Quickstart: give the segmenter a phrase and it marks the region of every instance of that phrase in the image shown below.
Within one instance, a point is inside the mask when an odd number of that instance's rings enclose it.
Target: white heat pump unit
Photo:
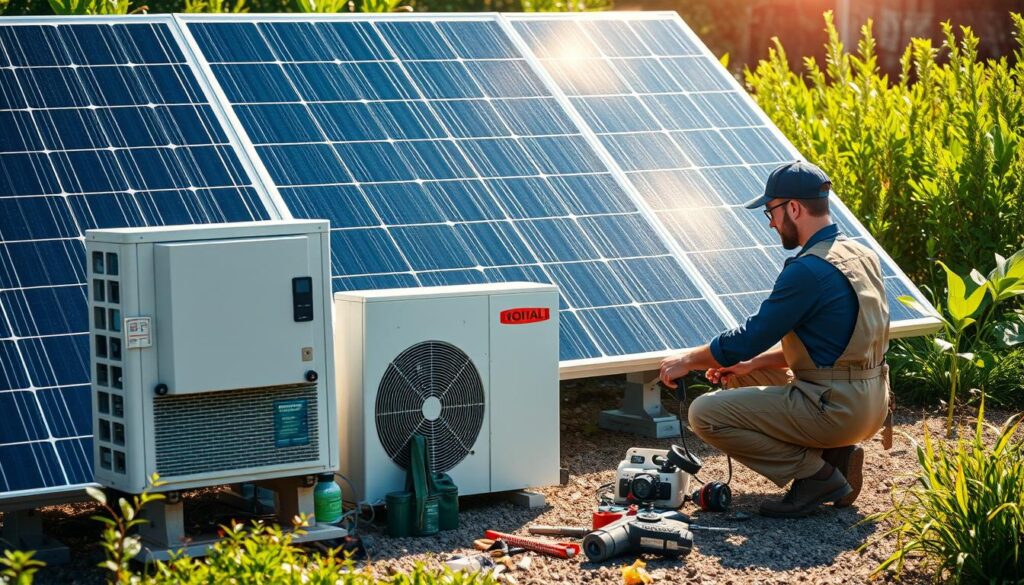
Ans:
[[[93,399],[95,481],[129,493],[140,493],[154,471],[167,483],[160,491],[314,474],[338,469],[329,260],[329,226],[327,221],[275,221],[198,226],[93,230],[86,232]]]
[[[335,293],[335,342],[338,383],[342,473],[351,480],[357,493],[345,497],[377,504],[388,492],[405,490],[410,438],[416,433],[425,436],[431,471],[449,473],[462,495],[495,492],[559,483],[559,412],[558,291],[552,284],[502,283]]]

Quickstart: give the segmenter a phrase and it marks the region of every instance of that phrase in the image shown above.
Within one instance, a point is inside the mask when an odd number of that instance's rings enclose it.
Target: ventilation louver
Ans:
[[[409,465],[410,439],[415,433],[424,436],[427,442],[430,471],[447,472],[460,463],[472,450],[484,421],[485,413],[484,388],[476,366],[464,352],[450,344],[434,340],[418,343],[401,352],[388,366],[379,384],[375,411],[378,436],[389,457],[406,470]]]

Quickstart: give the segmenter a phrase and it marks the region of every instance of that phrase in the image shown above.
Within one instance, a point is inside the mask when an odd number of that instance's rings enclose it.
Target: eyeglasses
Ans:
[[[766,207],[763,211],[764,214],[769,221],[773,221],[772,215],[772,211],[777,208],[783,206],[789,202],[789,199],[780,203],[770,207]]]

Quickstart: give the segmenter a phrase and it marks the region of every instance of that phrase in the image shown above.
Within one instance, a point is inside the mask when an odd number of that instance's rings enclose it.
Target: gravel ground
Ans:
[[[735,533],[694,532],[694,552],[680,561],[644,556],[648,572],[660,583],[840,583],[865,582],[869,573],[893,548],[892,538],[860,555],[855,550],[881,528],[857,523],[867,515],[887,508],[893,482],[905,482],[916,466],[916,455],[899,431],[920,438],[922,413],[902,409],[897,415],[897,434],[893,450],[885,452],[877,439],[866,445],[865,486],[855,505],[844,510],[825,506],[808,518],[788,521],[756,516],[757,505],[766,498],[778,498],[784,491],[739,464],[734,466],[734,510],[751,513],[750,520],[734,521],[722,514],[698,512],[689,502],[682,509],[703,525],[735,527]],[[534,510],[517,508],[498,495],[463,497],[461,501],[460,528],[430,537],[393,539],[386,536],[382,522],[361,524],[359,531],[370,553],[372,566],[379,576],[410,567],[418,561],[437,568],[449,553],[470,552],[473,539],[482,538],[485,528],[527,534],[526,528],[533,524],[588,526],[596,501],[596,488],[615,479],[615,468],[629,447],[667,448],[673,441],[646,439],[597,429],[596,422],[599,410],[619,407],[625,377],[615,376],[562,383],[562,465],[570,470],[569,484],[537,489],[546,496],[547,507]],[[38,583],[103,583],[103,573],[94,568],[99,559],[97,523],[88,519],[95,510],[90,504],[46,508],[43,515],[50,533],[60,535],[72,547],[73,561],[69,566],[49,568],[40,573]],[[559,560],[532,555],[532,568],[514,572],[512,582],[522,585],[550,583],[622,583],[621,567],[632,563],[636,556],[624,557],[597,565],[585,559]],[[703,479],[725,479],[727,458],[692,438],[689,443],[705,461]],[[941,433],[942,413],[927,414],[934,437]],[[994,412],[986,416],[991,423],[1001,424],[1008,415]],[[904,575],[904,582],[926,581],[928,576],[912,573]],[[973,413],[965,410],[962,417],[965,424]],[[209,494],[192,495],[200,503]],[[666,409],[677,405],[666,399]]]

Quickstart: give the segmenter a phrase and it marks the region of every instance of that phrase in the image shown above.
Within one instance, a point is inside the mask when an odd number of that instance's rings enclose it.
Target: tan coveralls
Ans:
[[[715,391],[696,398],[689,407],[689,426],[701,439],[783,487],[792,479],[812,476],[823,464],[822,449],[852,445],[872,437],[882,426],[888,410],[888,367],[884,362],[889,336],[889,312],[878,258],[872,251],[840,235],[837,239],[819,242],[804,252],[827,260],[845,275],[857,296],[859,307],[854,330],[848,345],[833,367],[817,368],[797,335],[791,331],[782,338],[782,347],[789,369],[759,370],[745,376],[735,376],[730,385],[733,389]]]

